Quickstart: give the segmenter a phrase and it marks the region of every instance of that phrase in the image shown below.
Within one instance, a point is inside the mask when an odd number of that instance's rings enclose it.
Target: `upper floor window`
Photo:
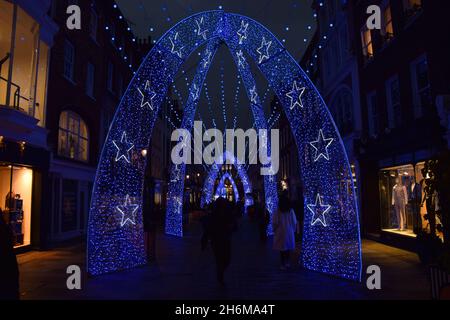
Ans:
[[[411,64],[411,74],[413,94],[414,113],[416,118],[422,116],[425,109],[430,106],[431,102],[431,98],[430,85],[428,71],[428,65],[426,56],[422,56],[416,60]]]
[[[341,134],[344,135],[351,133],[353,130],[353,102],[352,96],[350,90],[346,89],[341,89],[336,95],[332,103],[332,112],[337,125],[339,129]]]
[[[409,17],[413,16],[422,9],[422,0],[403,0],[404,9],[407,17]]]
[[[94,8],[91,8],[89,30],[91,38],[95,41],[97,40],[98,24],[98,17],[97,13]]]
[[[64,68],[63,73],[66,78],[72,81],[74,81],[74,72],[75,54],[75,50],[73,45],[70,41],[66,40],[64,46]]]
[[[371,91],[367,96],[368,116],[368,124],[369,124],[368,128],[369,134],[371,137],[376,136],[379,132],[380,125],[380,121],[379,114],[377,106],[377,96],[375,91]]]
[[[373,48],[373,44],[372,39],[371,30],[367,29],[366,25],[362,28],[361,33],[361,37],[363,54],[366,59],[367,60],[372,58],[374,53]]]
[[[392,18],[391,7],[389,4],[384,8],[384,15],[383,32],[384,40],[387,41],[391,40],[394,36],[394,31]]]
[[[71,111],[63,111],[60,116],[59,124],[58,145],[58,155],[73,159],[88,162],[88,153],[89,139],[87,126],[79,115]]]
[[[402,123],[402,115],[400,99],[400,94],[399,79],[397,75],[387,80],[386,85],[386,93],[388,112],[388,123],[390,128],[400,127]]]
[[[87,66],[86,81],[86,94],[91,97],[93,98],[94,97],[94,93],[95,73],[95,67],[92,63],[88,62]]]

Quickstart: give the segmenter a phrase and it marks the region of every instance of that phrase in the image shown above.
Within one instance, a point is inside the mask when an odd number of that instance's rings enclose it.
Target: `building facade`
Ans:
[[[48,208],[45,198],[48,193],[48,177],[50,153],[47,147],[47,135],[46,124],[49,59],[54,37],[59,28],[47,14],[50,7],[50,1],[13,1],[1,0],[0,5],[0,82],[0,207],[3,219],[10,225],[14,235],[15,247],[40,246],[45,240],[45,224]]]
[[[127,23],[116,4],[112,0],[104,1],[83,0],[77,1],[65,1],[53,0],[51,7],[50,14],[59,27],[51,53],[48,92],[47,115],[48,144],[51,155],[49,170],[49,240],[55,242],[83,235],[86,229],[92,188],[99,156],[116,108],[133,74],[140,63],[140,57],[137,52],[137,43]],[[70,4],[77,4],[81,10],[81,30],[69,30],[66,26],[67,15],[66,10]]]

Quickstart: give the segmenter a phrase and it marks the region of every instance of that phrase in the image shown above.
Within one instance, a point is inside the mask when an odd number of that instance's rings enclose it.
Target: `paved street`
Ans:
[[[400,299],[428,299],[430,290],[425,268],[420,265],[415,254],[367,240],[363,242],[364,271],[369,264],[378,264],[382,271],[382,290],[370,291],[365,288],[365,280],[361,283],[346,281],[296,267],[289,271],[279,271],[278,254],[271,249],[271,242],[260,244],[255,225],[245,220],[234,235],[233,244],[232,263],[226,275],[226,287],[222,288],[216,284],[213,259],[211,249],[200,252],[200,229],[198,224],[193,223],[184,238],[169,237],[159,232],[157,240],[157,263],[130,270],[83,280],[83,290],[68,291],[65,286],[66,277],[65,270],[69,264],[78,264],[84,269],[85,262],[84,246],[79,245],[43,252],[31,252],[19,255],[22,299],[222,299]],[[300,254],[297,250],[295,260]]]

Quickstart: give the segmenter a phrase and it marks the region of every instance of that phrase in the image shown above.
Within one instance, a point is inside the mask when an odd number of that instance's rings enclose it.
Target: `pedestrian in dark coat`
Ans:
[[[19,271],[16,256],[14,250],[14,244],[12,231],[3,219],[3,213],[0,208],[0,300],[19,300]]]

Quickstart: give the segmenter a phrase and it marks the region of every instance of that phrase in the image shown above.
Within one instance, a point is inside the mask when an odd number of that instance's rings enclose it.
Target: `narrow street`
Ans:
[[[200,249],[200,225],[194,221],[188,228],[187,235],[183,238],[167,236],[160,232],[157,239],[157,262],[143,267],[83,280],[82,290],[66,290],[66,266],[73,264],[79,265],[84,271],[85,263],[84,246],[78,245],[41,252],[34,251],[18,255],[21,274],[21,299],[214,299],[373,299],[377,298],[390,299],[428,299],[430,290],[425,267],[421,266],[415,254],[367,240],[363,242],[364,269],[371,264],[380,265],[382,272],[382,290],[369,291],[365,286],[365,279],[360,283],[347,281],[303,269],[298,265],[287,271],[279,271],[278,253],[272,250],[270,239],[265,245],[259,241],[256,226],[244,218],[233,238],[233,249],[231,265],[226,274],[226,287],[222,288],[216,283],[213,256],[210,248],[203,252]],[[299,249],[293,259],[298,260]]]

